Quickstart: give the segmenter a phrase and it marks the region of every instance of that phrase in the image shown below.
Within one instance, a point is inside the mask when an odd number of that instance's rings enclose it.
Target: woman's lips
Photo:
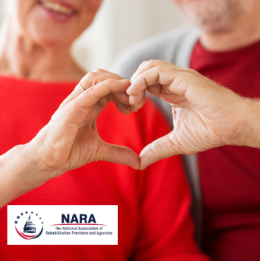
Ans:
[[[72,7],[66,3],[59,1],[45,1],[43,0],[38,2],[40,6],[41,7],[53,18],[58,21],[62,21],[64,22],[68,20],[74,15],[77,13],[76,9]]]

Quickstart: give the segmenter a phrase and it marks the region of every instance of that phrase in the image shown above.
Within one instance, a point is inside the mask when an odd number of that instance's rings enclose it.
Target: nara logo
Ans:
[[[30,240],[38,238],[42,233],[43,231],[43,223],[42,218],[37,214],[39,213],[30,212],[30,213],[27,211],[23,213],[21,213],[16,217],[15,224],[15,229],[19,236],[23,238],[23,239]]]

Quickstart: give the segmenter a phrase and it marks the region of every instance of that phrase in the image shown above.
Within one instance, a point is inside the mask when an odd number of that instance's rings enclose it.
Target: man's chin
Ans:
[[[233,31],[235,26],[232,26],[232,24],[228,24],[214,23],[205,22],[197,21],[191,21],[193,25],[194,25],[198,28],[203,32],[210,34],[221,34],[228,33],[232,31]]]
[[[241,17],[248,10],[245,10],[244,4],[241,3],[242,0],[238,1],[239,0],[199,0],[195,1],[184,1],[176,2],[184,16],[193,24],[198,27],[203,31],[217,34],[230,31],[234,28]]]

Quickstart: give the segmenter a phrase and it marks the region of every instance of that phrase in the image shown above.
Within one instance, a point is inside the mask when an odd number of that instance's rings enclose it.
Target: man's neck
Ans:
[[[212,51],[221,52],[229,51],[245,47],[254,43],[260,40],[260,27],[258,26],[260,23],[260,17],[258,13],[250,15],[250,17],[246,17],[237,24],[234,28],[227,31],[220,32],[216,33],[205,32],[201,32],[200,40],[203,47],[208,50]]]
[[[74,62],[70,54],[70,48],[65,46],[58,48],[45,48],[36,44],[22,36],[14,30],[10,30],[5,24],[0,33],[0,39],[2,39],[0,46],[0,74],[21,78],[26,78],[31,80],[44,81],[50,81],[54,82],[59,81],[76,81],[83,77],[84,73]]]

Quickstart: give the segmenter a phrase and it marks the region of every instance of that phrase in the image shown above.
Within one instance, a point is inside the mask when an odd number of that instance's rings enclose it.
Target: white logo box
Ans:
[[[118,205],[32,205],[8,205],[7,219],[8,225],[7,241],[8,245],[118,245]]]

